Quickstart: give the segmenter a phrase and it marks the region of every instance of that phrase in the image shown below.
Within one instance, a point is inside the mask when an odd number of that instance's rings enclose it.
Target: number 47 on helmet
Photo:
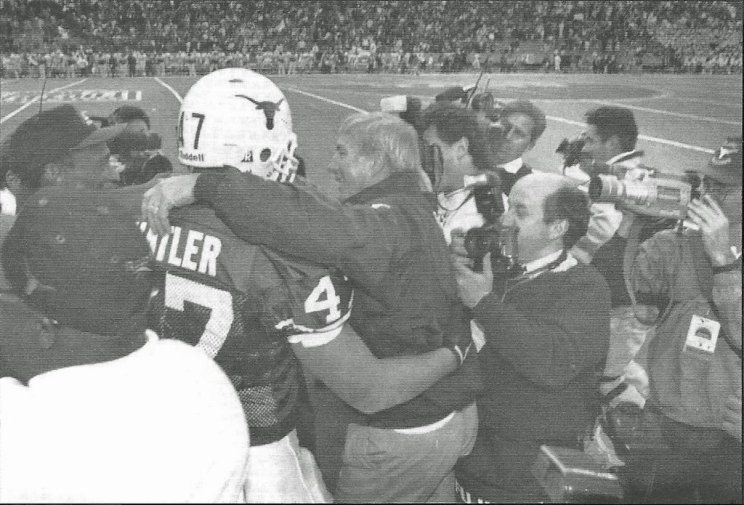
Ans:
[[[249,69],[237,68],[228,68],[213,72],[203,77],[190,88],[181,105],[177,129],[179,161],[186,166],[203,169],[230,166],[239,170],[282,182],[294,180],[298,165],[298,161],[294,154],[297,146],[297,138],[293,130],[289,104],[280,89],[269,79]]]

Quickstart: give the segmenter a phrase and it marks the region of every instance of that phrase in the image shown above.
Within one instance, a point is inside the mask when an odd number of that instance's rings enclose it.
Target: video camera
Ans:
[[[687,213],[687,207],[691,200],[700,196],[698,189],[701,183],[699,176],[692,174],[680,176],[659,172],[651,167],[643,167],[628,169],[619,165],[608,166],[607,173],[594,175],[590,178],[588,190],[590,199],[594,202],[608,202],[615,203],[632,212],[653,217],[683,220]]]

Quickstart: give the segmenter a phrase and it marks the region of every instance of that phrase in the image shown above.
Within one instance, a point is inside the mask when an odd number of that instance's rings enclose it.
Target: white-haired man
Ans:
[[[449,334],[417,355],[380,360],[393,354],[373,355],[346,322],[352,306],[352,286],[340,271],[300,260],[243,241],[226,227],[231,219],[201,204],[174,211],[173,226],[164,228],[160,236],[146,230],[158,265],[165,269],[163,288],[156,301],[156,325],[164,336],[178,338],[203,347],[229,373],[244,403],[252,440],[246,496],[249,501],[314,502],[329,499],[312,455],[299,447],[295,430],[302,375],[299,365],[354,408],[369,415],[412,399],[459,366],[461,357]],[[180,161],[194,172],[245,181],[250,179],[292,181],[297,165],[289,104],[283,94],[269,79],[246,69],[224,69],[205,76],[190,89],[181,106],[178,135]],[[304,222],[289,205],[278,213],[291,224]],[[231,195],[229,204],[242,206],[242,195]],[[144,207],[156,213],[158,202],[151,199]],[[176,177],[162,185],[167,188],[180,180]],[[414,152],[410,166],[417,166],[418,158]],[[370,164],[357,167],[360,171],[374,167]]]
[[[160,228],[173,204],[187,202],[195,197],[211,206],[236,234],[312,260],[338,266],[355,286],[355,305],[349,322],[376,356],[408,360],[425,355],[445,344],[455,352],[462,367],[409,401],[371,415],[358,415],[349,426],[335,498],[345,502],[450,502],[454,500],[454,466],[458,458],[470,452],[477,430],[477,414],[473,400],[481,385],[478,362],[468,350],[471,341],[469,323],[457,295],[455,280],[445,240],[433,215],[437,202],[419,162],[417,134],[412,126],[387,113],[353,114],[340,127],[330,168],[340,185],[339,191],[344,203],[313,194],[297,186],[279,185],[251,176],[200,174],[198,179],[185,176],[151,189],[142,205],[148,218]],[[401,386],[410,380],[409,374],[390,377]]]

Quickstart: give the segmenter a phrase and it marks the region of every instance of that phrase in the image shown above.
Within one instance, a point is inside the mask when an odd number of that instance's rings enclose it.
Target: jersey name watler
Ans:
[[[139,222],[139,228],[144,235],[156,260],[196,272],[216,277],[217,271],[217,261],[222,249],[222,241],[218,238],[190,228],[185,230],[178,226],[171,226],[170,234],[163,236],[159,236],[152,231],[146,222]]]

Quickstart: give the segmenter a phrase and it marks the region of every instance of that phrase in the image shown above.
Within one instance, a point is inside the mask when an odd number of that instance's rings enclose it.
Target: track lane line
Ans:
[[[8,114],[0,119],[0,124],[4,123],[38,101],[41,95],[39,95],[30,100],[26,103],[17,109]],[[86,78],[79,81],[75,82],[44,92],[45,96],[49,97],[48,96],[53,93],[76,85],[84,82],[88,79]]]

